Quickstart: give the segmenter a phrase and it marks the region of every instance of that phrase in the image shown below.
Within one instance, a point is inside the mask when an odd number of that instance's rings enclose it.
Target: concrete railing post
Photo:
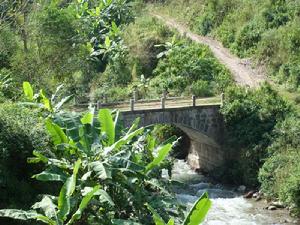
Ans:
[[[221,105],[223,106],[225,99],[224,93],[222,93],[221,96]]]
[[[196,105],[196,96],[194,95],[192,95],[192,104],[194,108]]]
[[[167,92],[168,94],[167,90],[164,90],[163,92],[163,96],[162,97],[166,99],[167,97]]]
[[[134,111],[134,105],[135,101],[132,97],[132,99],[130,99],[130,110],[133,111]]]
[[[134,90],[132,94],[132,96],[135,102],[137,102],[138,98],[138,94],[136,90]]]
[[[167,98],[163,97],[161,99],[161,108],[164,109],[165,109],[166,99]]]

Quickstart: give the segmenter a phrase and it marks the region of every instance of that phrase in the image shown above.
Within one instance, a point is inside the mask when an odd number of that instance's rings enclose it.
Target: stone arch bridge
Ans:
[[[168,105],[167,101],[156,102],[146,103],[145,102],[135,103],[136,109],[134,109],[132,101],[130,107],[118,104],[104,104],[98,107],[103,107],[107,108],[120,109],[121,113],[121,118],[125,126],[131,126],[132,122],[138,117],[140,118],[140,126],[145,126],[155,124],[171,124],[176,126],[182,130],[190,139],[189,152],[187,159],[192,168],[207,171],[209,171],[223,164],[225,159],[225,155],[222,147],[224,130],[222,114],[219,113],[221,104],[220,98],[213,103],[198,102],[194,97],[193,101],[189,100],[174,100]]]

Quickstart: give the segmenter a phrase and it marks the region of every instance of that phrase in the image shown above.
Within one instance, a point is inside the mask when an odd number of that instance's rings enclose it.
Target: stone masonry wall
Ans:
[[[210,170],[222,164],[224,160],[224,155],[221,147],[223,142],[223,118],[219,112],[220,106],[218,105],[213,105],[209,106],[202,106],[168,109],[160,109],[126,112],[122,112],[121,117],[125,126],[127,127],[131,125],[134,120],[138,117],[140,117],[140,126],[145,126],[153,124],[172,124],[177,126],[185,132],[190,137],[191,141],[190,154],[189,152],[188,161],[193,168],[196,169]]]

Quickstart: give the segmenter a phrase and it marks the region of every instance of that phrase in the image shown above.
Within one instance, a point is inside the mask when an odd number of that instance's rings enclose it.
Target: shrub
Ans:
[[[0,70],[3,68],[10,68],[10,64],[11,58],[16,52],[19,48],[19,44],[16,37],[13,32],[9,29],[9,25],[4,25],[1,25],[0,38]]]
[[[48,148],[48,135],[45,133],[43,125],[38,117],[37,113],[31,110],[25,108],[18,104],[10,103],[0,104],[0,152],[1,150],[0,161],[1,193],[0,208],[7,207],[25,207],[32,203],[37,194],[40,190],[39,186],[31,178],[37,168],[34,166],[27,164],[27,157],[31,156],[33,150],[38,150],[44,152],[46,152]]]
[[[107,102],[116,102],[129,100],[129,99],[131,96],[131,92],[129,88],[120,86],[109,86],[108,84],[104,84],[103,86],[92,91],[91,95],[91,99],[96,102],[97,101],[103,102],[107,100]]]
[[[222,43],[225,47],[230,48],[233,43],[235,42],[236,36],[236,27],[232,26],[232,21],[228,22],[227,21],[223,23],[219,26],[219,27],[216,32],[216,34],[218,38]]]
[[[266,7],[262,13],[263,16],[267,24],[267,27],[270,28],[278,28],[278,27],[286,24],[290,19],[288,12],[287,2],[284,0],[272,0],[267,2]]]
[[[243,57],[254,52],[256,49],[257,45],[261,39],[262,34],[265,28],[263,27],[265,26],[263,22],[259,19],[261,18],[257,18],[253,20],[244,25],[244,26],[237,34],[236,41],[234,47],[237,51],[238,55]]]
[[[197,80],[197,81],[193,83],[190,87],[191,91],[192,94],[198,97],[207,97],[212,96],[212,90],[208,82],[206,81],[201,80]]]
[[[206,81],[209,85],[214,84],[212,93],[219,93],[224,85],[231,81],[230,73],[226,70],[224,66],[219,63],[212,55],[209,49],[205,46],[192,43],[185,41],[173,47],[167,56],[159,61],[158,65],[154,72],[154,76],[161,76],[160,80],[162,80],[166,87],[178,93],[182,93],[186,88],[186,87],[199,80]],[[195,85],[194,88],[195,91]]]
[[[139,18],[133,23],[128,26],[124,31],[123,36],[125,43],[129,50],[129,54],[127,60],[132,66],[136,63],[138,75],[143,74],[147,77],[151,76],[153,71],[157,65],[158,61],[157,55],[159,54],[162,49],[154,46],[165,42],[172,37],[174,33],[164,25],[157,20],[148,16],[144,16]]]
[[[247,185],[258,185],[257,175],[259,170],[268,154],[267,147],[270,145],[271,141],[272,132],[278,122],[283,121],[288,113],[292,111],[289,105],[273,90],[267,84],[258,90],[245,90],[241,88],[230,88],[225,93],[226,99],[225,104],[221,110],[225,120],[226,134],[226,145],[229,150],[229,155],[241,162],[238,167],[231,169],[234,170],[242,170],[243,177],[236,177],[239,181]],[[236,174],[236,172],[229,171],[227,173]]]
[[[208,0],[206,1],[205,2],[205,6],[202,10],[201,16],[199,17],[198,21],[195,22],[199,24],[199,31],[201,34],[206,35],[211,32],[214,28],[218,27],[223,21],[226,15],[227,15],[232,11],[234,10],[237,5],[237,1],[233,0],[227,1],[229,0]]]
[[[214,26],[214,15],[213,13],[208,11],[203,14],[204,15],[200,17],[197,22],[199,25],[198,29],[201,34],[206,35],[209,33],[210,33]]]
[[[285,81],[292,86],[294,90],[297,90],[297,88],[300,84],[300,63],[299,65],[300,59],[299,61],[291,62],[286,63],[281,66],[278,73],[278,77],[281,82],[283,82]]]
[[[168,183],[159,180],[166,157],[176,142],[176,138],[172,138],[162,144],[157,142],[151,131],[145,128],[138,128],[138,119],[129,129],[121,129],[118,120],[118,112],[114,113],[107,109],[100,109],[96,120],[93,109],[82,116],[71,114],[57,114],[53,115],[54,119],[47,118],[45,121],[47,130],[52,138],[53,147],[49,156],[34,152],[34,157],[29,160],[33,163],[44,162],[46,169],[42,172],[35,175],[35,179],[46,182],[50,185],[57,182],[63,183],[61,190],[58,197],[44,195],[42,201],[35,204],[30,214],[24,211],[8,210],[0,210],[0,216],[7,216],[13,218],[22,219],[21,215],[29,215],[24,219],[39,219],[48,224],[77,224],[76,220],[82,224],[115,224],[115,221],[130,223],[130,220],[144,224],[153,224],[149,220],[149,212],[146,204],[159,210],[161,217],[168,220],[171,215],[181,221],[182,213],[182,207],[178,203],[174,195],[170,195],[163,185]]]
[[[288,205],[293,205],[299,209],[300,207],[300,198],[299,200],[300,192],[300,183],[299,176],[300,172],[299,163],[300,157],[299,153],[300,143],[299,139],[300,131],[300,121],[298,116],[292,115],[282,122],[277,125],[274,131],[273,143],[268,148],[268,156],[259,172],[259,179],[263,192],[269,197],[276,197]],[[300,212],[296,210],[295,214]]]
[[[181,96],[184,92],[189,82],[186,77],[172,75],[167,79],[162,75],[161,75],[154,77],[150,82],[150,89],[151,89],[158,95],[162,94],[165,90],[168,90],[169,94],[170,95]]]

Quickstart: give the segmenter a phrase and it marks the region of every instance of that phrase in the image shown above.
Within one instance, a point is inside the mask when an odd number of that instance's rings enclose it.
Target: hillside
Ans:
[[[156,0],[65,0],[17,1],[3,0],[0,5],[0,222],[8,225],[33,224],[22,220],[36,220],[52,225],[106,224],[110,225],[131,224],[141,225],[166,224],[200,224],[213,203],[218,208],[211,207],[213,217],[229,223],[244,216],[249,224],[254,213],[257,217],[254,223],[259,224],[266,219],[272,223],[282,216],[289,219],[288,213],[297,218],[300,214],[300,0]],[[190,143],[194,137],[190,137],[177,125],[155,124],[144,127],[139,127],[139,119],[135,117],[131,127],[123,127],[122,112],[91,106],[121,102],[120,106],[128,105],[130,99],[140,100],[141,105],[135,110],[161,108],[160,99],[164,94],[172,103],[172,107],[191,107],[191,96],[202,104],[219,102],[220,96],[226,97],[215,108],[222,121],[222,135],[219,147],[226,153],[225,162],[211,171],[192,171],[184,160],[193,148]],[[247,208],[251,202],[243,198],[246,190],[259,196],[251,208]],[[275,202],[280,210],[274,212],[261,210],[264,203],[261,198],[268,200],[266,207]],[[188,123],[193,120],[205,120],[206,115],[199,116],[182,118]],[[83,112],[77,106],[90,104]],[[173,180],[172,173],[185,181]],[[19,219],[20,223],[3,217]],[[189,209],[199,217],[188,214]],[[15,208],[32,210],[20,211]],[[191,208],[194,202],[198,207]]]
[[[300,36],[299,29],[300,19],[299,15],[300,1],[294,1],[283,0],[273,1],[242,1],[238,0],[226,1],[177,1],[167,0],[163,4],[151,5],[150,11],[157,12],[173,18],[190,28],[195,33],[213,38],[221,42],[223,46],[242,59],[241,63],[254,68],[259,68],[255,74],[266,74],[276,85],[276,87],[284,96],[298,104],[299,94],[299,41]]]

